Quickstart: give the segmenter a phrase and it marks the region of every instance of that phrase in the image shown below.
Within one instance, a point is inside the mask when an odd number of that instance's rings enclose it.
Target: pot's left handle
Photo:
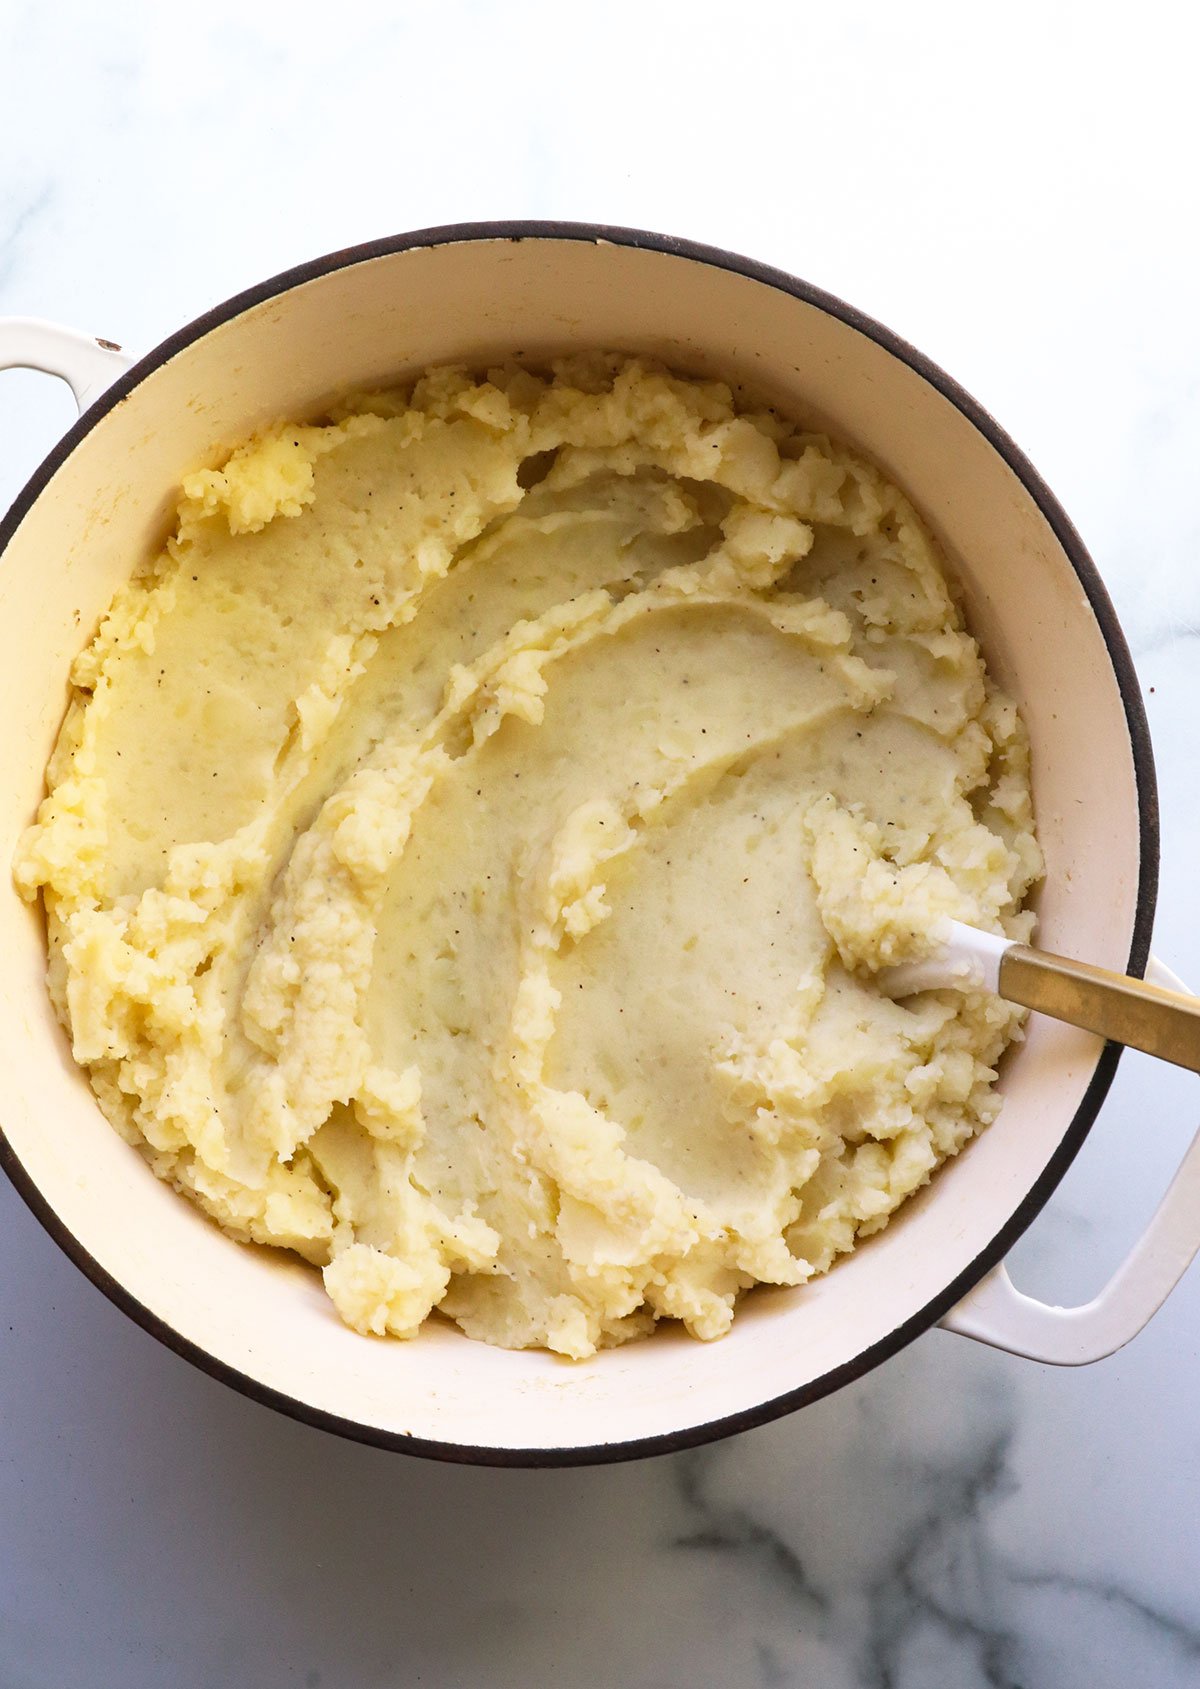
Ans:
[[[1069,1308],[1044,1304],[1016,1290],[1002,1261],[940,1321],[942,1327],[1027,1358],[1058,1365],[1079,1365],[1102,1359],[1124,1345],[1145,1326],[1180,1279],[1200,1247],[1200,1131],[1187,1150],[1167,1192],[1140,1239],[1103,1290],[1087,1304]],[[1183,984],[1153,957],[1146,971],[1147,979],[1170,990],[1185,991]]]
[[[30,368],[59,377],[70,385],[81,413],[135,360],[115,342],[88,336],[57,324],[32,318],[0,318],[0,370],[15,367]]]

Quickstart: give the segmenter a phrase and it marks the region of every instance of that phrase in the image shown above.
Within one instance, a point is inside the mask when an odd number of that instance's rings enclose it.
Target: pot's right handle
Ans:
[[[53,323],[31,318],[0,318],[0,369],[23,367],[37,370],[62,378],[71,388],[81,413],[133,362],[133,358],[114,342],[89,336]]]
[[[1145,1232],[1104,1289],[1088,1303],[1071,1308],[1046,1305],[1016,1290],[1002,1261],[939,1322],[944,1328],[1031,1359],[1061,1365],[1082,1365],[1101,1359],[1119,1349],[1145,1326],[1179,1280],[1200,1247],[1200,1135],[1198,1131]],[[1152,957],[1145,978],[1170,990],[1186,991],[1179,979]]]

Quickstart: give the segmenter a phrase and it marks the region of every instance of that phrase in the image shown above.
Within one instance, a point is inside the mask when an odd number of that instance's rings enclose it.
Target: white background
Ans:
[[[1200,151],[1189,13],[1182,5],[693,4],[259,4],[51,6],[0,2],[0,311],[50,317],[141,350],[232,292],[323,251],[429,224],[503,216],[609,221],[703,239],[787,268],[879,317],[958,376],[1026,448],[1079,525],[1113,594],[1145,686],[1163,793],[1164,864],[1156,947],[1184,976],[1200,982],[1200,904],[1194,868],[1200,776],[1200,316],[1197,311]],[[1114,1360],[1074,1373],[1038,1368],[934,1332],[858,1385],[782,1423],[697,1454],[587,1472],[509,1473],[446,1468],[339,1442],[242,1400],[154,1344],[82,1280],[6,1186],[0,1189],[0,1689],[283,1689],[774,1686],[940,1689],[1193,1685],[1200,1670],[1200,1268],[1135,1344]],[[1094,1292],[1149,1212],[1200,1112],[1195,1079],[1129,1059],[1082,1156],[1012,1262],[1023,1287],[1063,1302]],[[0,504],[11,497],[73,414],[66,388],[18,371],[0,378]]]

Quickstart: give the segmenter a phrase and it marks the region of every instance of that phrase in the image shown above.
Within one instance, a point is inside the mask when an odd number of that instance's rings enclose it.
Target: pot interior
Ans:
[[[774,283],[684,251],[578,238],[489,236],[361,255],[248,304],[153,355],[64,458],[14,532],[0,564],[0,687],[6,731],[0,738],[0,859],[6,864],[42,793],[43,771],[64,711],[68,665],[141,555],[162,541],[181,476],[269,421],[312,412],[347,388],[383,385],[438,361],[480,364],[594,346],[653,354],[683,371],[716,374],[861,447],[910,494],[941,541],[993,673],[1018,700],[1033,738],[1035,803],[1048,874],[1040,896],[1040,943],[1121,970],[1129,963],[1143,875],[1135,762],[1127,709],[1101,622],[1046,514],[996,446],[934,381],[860,327]],[[704,1346],[670,1330],[581,1364],[484,1347],[435,1319],[414,1343],[364,1340],[340,1325],[314,1272],[272,1252],[235,1245],[153,1175],[102,1118],[46,1000],[42,922],[14,895],[6,865],[0,886],[0,1117],[19,1179],[54,1215],[53,1229],[95,1277],[113,1279],[149,1316],[219,1364],[314,1415],[330,1415],[368,1435],[488,1451],[579,1451],[687,1434],[789,1396],[805,1400],[893,1348],[945,1305],[947,1290],[1032,1216],[1086,1124],[1085,1096],[1097,1072],[1100,1040],[1038,1017],[1005,1067],[1001,1118],[868,1244],[802,1291],[755,1291],[726,1339]]]

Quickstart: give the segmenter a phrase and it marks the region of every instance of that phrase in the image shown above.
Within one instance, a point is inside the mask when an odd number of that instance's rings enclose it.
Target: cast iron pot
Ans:
[[[637,231],[566,224],[501,224],[435,228],[336,253],[274,278],[228,301],[133,364],[114,346],[36,321],[0,322],[0,366],[35,366],[69,380],[84,414],[31,479],[0,529],[0,860],[6,865],[42,794],[44,768],[66,707],[68,666],[137,560],[162,541],[182,476],[270,421],[313,413],[344,390],[388,384],[436,362],[485,363],[592,346],[651,354],[683,371],[717,375],[860,447],[909,493],[944,546],[993,674],[1019,701],[1032,737],[1035,804],[1048,869],[1038,905],[1043,946],[1136,974],[1146,967],[1156,888],[1157,824],[1151,749],[1129,653],[1096,570],[1061,507],[995,421],[931,362],[859,312],[791,276],[721,251]],[[753,1292],[727,1338],[705,1346],[671,1329],[581,1363],[487,1347],[436,1320],[413,1342],[364,1340],[338,1322],[314,1271],[275,1252],[235,1244],[152,1173],[103,1119],[46,999],[43,923],[15,894],[6,869],[0,878],[0,1155],[21,1195],[72,1259],[119,1307],[178,1353],[251,1396],[308,1422],[380,1445],[462,1461],[545,1465],[621,1458],[698,1443],[802,1407],[866,1372],[935,1323],[1042,1360],[1079,1363],[1110,1352],[1148,1320],[1200,1241],[1200,1150],[1194,1147],[1140,1244],[1104,1294],[1080,1310],[1053,1309],[1017,1294],[1000,1264],[1075,1156],[1110,1084],[1118,1053],[1090,1035],[1037,1017],[1005,1065],[1001,1118],[902,1210],[885,1231],[807,1288]]]

